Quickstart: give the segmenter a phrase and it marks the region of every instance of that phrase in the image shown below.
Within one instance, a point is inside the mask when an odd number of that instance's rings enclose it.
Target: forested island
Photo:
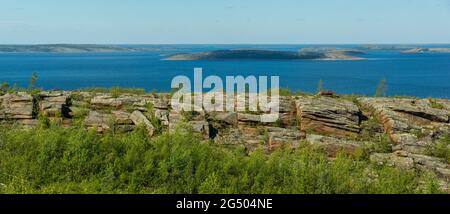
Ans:
[[[350,55],[350,52],[340,51],[314,51],[316,50],[300,51],[296,52],[292,51],[283,51],[261,50],[216,50],[218,51],[203,52],[199,53],[177,54],[170,56],[164,60],[363,60],[364,58],[354,56]]]

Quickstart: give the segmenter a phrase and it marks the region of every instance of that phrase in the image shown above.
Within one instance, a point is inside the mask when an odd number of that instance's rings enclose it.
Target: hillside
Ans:
[[[283,96],[280,101],[280,119],[272,124],[262,122],[260,113],[238,112],[176,112],[170,109],[170,94],[146,94],[141,91],[113,91],[59,91],[9,92],[0,97],[0,153],[3,158],[0,167],[3,173],[14,177],[0,175],[0,192],[20,192],[27,188],[35,192],[53,191],[58,192],[111,192],[220,193],[224,192],[243,193],[273,192],[296,193],[407,193],[449,191],[450,165],[450,99],[381,98],[346,96]],[[186,189],[179,185],[188,181],[193,175],[199,179],[189,181],[192,185]],[[26,180],[25,186],[17,186],[13,177]],[[51,177],[52,172],[63,177]],[[299,183],[293,181],[298,179],[307,179]],[[320,178],[321,172],[330,175]],[[94,182],[101,182],[102,186],[96,186]],[[241,176],[249,176],[245,181]],[[264,180],[261,184],[257,178]]]

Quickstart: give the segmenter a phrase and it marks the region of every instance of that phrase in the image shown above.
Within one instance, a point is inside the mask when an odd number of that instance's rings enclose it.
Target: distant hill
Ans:
[[[248,59],[259,60],[361,60],[365,58],[362,58],[348,55],[348,53],[343,51],[342,52],[338,51],[327,52],[319,51],[301,51],[297,52],[289,51],[256,50],[216,50],[218,51],[203,52],[199,53],[179,54],[172,55],[164,60],[229,60],[244,60]]]
[[[101,45],[79,44],[50,44],[46,45],[0,45],[0,53],[59,53],[75,53],[98,52],[123,52],[138,51],[138,49],[121,47],[120,46],[106,45]]]
[[[450,53],[450,48],[412,48],[414,49],[410,49],[403,51],[402,52],[402,53],[409,54],[429,53]]]

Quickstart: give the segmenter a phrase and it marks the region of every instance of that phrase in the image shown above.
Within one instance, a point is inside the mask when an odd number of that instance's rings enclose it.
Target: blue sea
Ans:
[[[362,61],[318,61],[296,60],[266,60],[198,61],[168,61],[160,60],[171,54],[178,53],[187,53],[226,49],[243,49],[252,48],[274,50],[286,50],[295,51],[309,45],[138,45],[147,49],[145,52],[107,53],[0,53],[0,82],[7,82],[11,85],[16,84],[21,87],[27,87],[32,73],[36,72],[38,76],[37,86],[46,89],[60,89],[69,90],[90,87],[112,87],[117,86],[131,88],[143,88],[149,91],[170,91],[172,78],[179,75],[193,76],[193,68],[203,68],[203,76],[216,75],[220,77],[242,75],[269,76],[276,75],[280,76],[280,86],[296,91],[316,92],[319,80],[323,80],[324,88],[341,93],[373,96],[380,80],[386,79],[388,87],[388,95],[393,96],[439,97],[450,98],[450,54],[438,53],[416,54],[402,54],[397,51],[371,51],[359,56],[369,59]],[[439,47],[450,47],[450,45],[439,45]],[[327,45],[334,48],[338,45]],[[339,47],[353,47],[348,45]],[[132,45],[125,46],[136,47]]]

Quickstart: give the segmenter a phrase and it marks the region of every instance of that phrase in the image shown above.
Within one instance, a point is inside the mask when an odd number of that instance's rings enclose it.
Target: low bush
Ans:
[[[15,127],[0,127],[0,193],[253,193],[408,193],[437,192],[433,185],[420,185],[423,179],[435,184],[433,179],[416,172],[405,171],[385,166],[375,166],[364,160],[359,160],[342,155],[332,161],[328,160],[325,154],[308,146],[303,146],[296,150],[282,148],[270,154],[260,151],[248,154],[241,147],[225,148],[208,141],[203,141],[191,132],[180,129],[170,133],[166,132],[154,138],[148,138],[145,129],[139,129],[127,134],[108,134],[100,135],[92,131],[88,131],[79,127],[63,128],[55,125],[26,130]]]

